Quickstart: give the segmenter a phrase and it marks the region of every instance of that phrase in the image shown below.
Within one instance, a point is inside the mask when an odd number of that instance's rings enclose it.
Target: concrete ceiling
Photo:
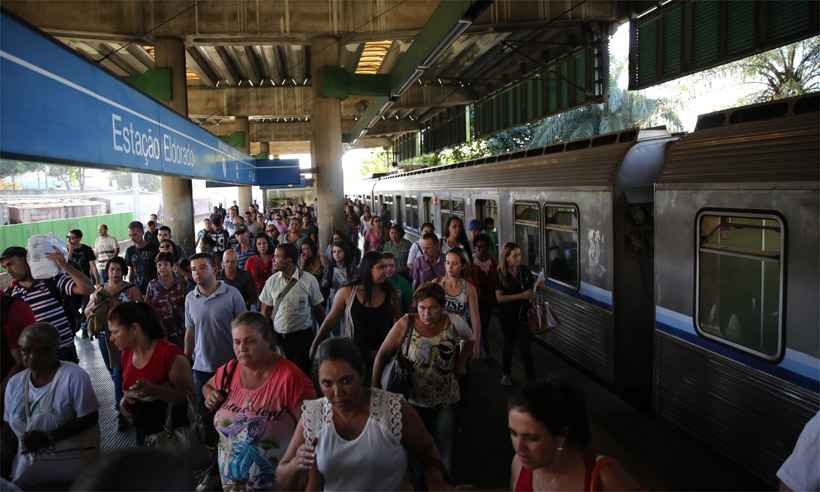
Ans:
[[[99,0],[3,0],[3,7],[51,34],[82,55],[123,78],[154,68],[153,41],[162,36],[182,37],[186,42],[189,116],[216,134],[230,133],[233,117],[250,117],[250,141],[254,142],[304,142],[309,140],[312,102],[310,41],[317,36],[335,36],[341,40],[340,64],[349,72],[388,73],[439,4],[438,0]],[[612,23],[623,19],[629,2],[610,0],[497,0],[462,34],[424,74],[419,82],[406,91],[377,125],[367,132],[369,136],[394,136],[416,130],[445,108],[468,104],[530,73],[545,61],[588,41],[590,31],[606,31]],[[370,104],[370,98],[354,96],[342,101],[343,131],[351,129]],[[368,138],[366,142],[382,145],[385,139]]]

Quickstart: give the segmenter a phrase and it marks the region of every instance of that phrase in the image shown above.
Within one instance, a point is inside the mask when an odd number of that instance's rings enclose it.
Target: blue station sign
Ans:
[[[240,185],[266,185],[257,181],[257,165],[254,160],[159,102],[143,94],[43,33],[3,11],[0,15],[0,153],[4,158],[133,171],[177,176]],[[275,179],[299,183],[297,162],[295,178],[291,169]]]

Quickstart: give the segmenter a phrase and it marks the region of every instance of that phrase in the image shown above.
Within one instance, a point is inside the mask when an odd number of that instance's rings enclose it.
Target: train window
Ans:
[[[383,222],[385,227],[389,226],[389,222],[392,220],[393,210],[393,196],[389,195],[385,195],[383,198],[382,203],[380,210],[380,214],[383,218]]]
[[[402,208],[402,203],[403,197],[400,195],[396,195],[395,198],[394,222],[401,223],[404,217]]]
[[[440,214],[441,226],[442,231],[450,217],[455,216],[461,218],[462,222],[464,221],[465,211],[465,201],[460,199],[444,199],[440,201]]]
[[[432,197],[427,196],[423,198],[423,223],[431,223],[433,218],[432,211]]]
[[[784,229],[781,219],[777,215],[706,211],[698,215],[699,244],[696,265],[697,286],[696,303],[696,324],[701,335],[726,343],[744,351],[772,360],[778,359],[782,352],[782,317]]]
[[[404,221],[406,227],[413,229],[418,230],[419,226],[418,205],[418,199],[411,197],[407,197],[405,200],[405,217]]]
[[[534,272],[540,272],[542,269],[540,263],[541,256],[540,251],[539,231],[540,225],[540,209],[537,203],[521,202],[514,203],[514,218],[515,242],[520,246],[522,253],[522,263],[526,265]]]
[[[549,279],[577,289],[579,285],[579,265],[578,244],[579,240],[578,227],[578,208],[573,205],[548,205],[544,206],[544,239],[547,252],[546,272]]]
[[[481,225],[483,230],[485,226],[485,219],[489,218],[493,220],[493,224],[497,226],[498,220],[498,213],[497,202],[494,200],[486,200],[478,199],[475,203],[476,218]],[[497,239],[497,233],[495,233],[495,229],[486,231],[491,234],[491,237],[495,238],[495,252],[498,248]]]

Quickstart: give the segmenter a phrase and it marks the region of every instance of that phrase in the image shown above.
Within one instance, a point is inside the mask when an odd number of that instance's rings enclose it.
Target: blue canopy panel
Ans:
[[[168,175],[246,185],[258,184],[256,164],[252,159],[159,102],[143,94],[26,23],[3,11],[0,16],[0,156],[12,159],[49,162]],[[298,173],[292,183],[299,183]]]
[[[266,189],[284,188],[291,186],[298,186],[303,183],[303,179],[300,173],[299,163],[299,159],[281,159],[263,160],[255,160],[256,168],[256,179],[254,184]],[[227,187],[235,185],[212,181],[206,181],[206,188],[217,187]]]

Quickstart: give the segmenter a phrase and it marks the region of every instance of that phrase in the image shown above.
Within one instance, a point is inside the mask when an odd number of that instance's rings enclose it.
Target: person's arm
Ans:
[[[52,261],[61,269],[73,280],[74,284],[71,291],[72,294],[80,296],[86,296],[91,294],[94,290],[88,278],[81,272],[72,266],[59,251],[55,249],[55,251],[47,255],[47,258]]]
[[[301,418],[294,432],[292,438],[286,451],[279,463],[276,470],[276,479],[279,490],[313,490],[306,487],[311,480],[315,483],[316,477],[312,480],[307,475],[314,474],[318,474],[315,464],[315,454],[312,446],[307,446],[305,442],[303,421]]]
[[[373,368],[372,387],[381,388],[381,379],[382,373],[389,357],[399,348],[404,337],[408,322],[408,317],[406,316],[395,323],[386,337],[379,349],[376,355]]]
[[[75,436],[89,428],[98,425],[99,413],[95,411],[81,417],[77,417],[67,422],[53,431],[47,432],[34,430],[24,433],[21,439],[22,443],[22,452],[27,453],[34,452],[49,447],[55,443]]]
[[[311,312],[316,323],[321,325],[325,317],[325,311],[323,306],[324,301],[319,284],[315,277],[313,275],[309,275],[309,301],[312,307]]]
[[[311,345],[309,353],[311,360],[319,344],[326,338],[328,333],[334,326],[339,318],[344,312],[346,308],[346,302],[350,294],[352,287],[342,287],[336,294],[331,308],[321,325]]]
[[[89,263],[91,278],[93,285],[102,285],[102,279],[100,275],[96,265],[96,261],[90,259]]]
[[[269,319],[271,318],[272,310],[272,306],[268,305],[261,301],[260,302],[260,311],[263,316]]]
[[[402,445],[424,468],[428,490],[449,490],[453,488],[443,479],[443,464],[433,439],[416,411],[406,402],[402,401]]]
[[[472,356],[476,359],[480,359],[480,342],[482,334],[481,331],[481,323],[477,291],[473,284],[468,282],[467,285],[467,294],[470,311],[470,317],[473,336],[473,352]]]
[[[527,289],[522,292],[518,294],[513,294],[505,295],[502,290],[496,290],[496,299],[498,303],[504,303],[520,301],[525,300],[530,300],[533,294],[531,289]]]
[[[150,397],[172,403],[186,401],[187,397],[193,393],[193,386],[191,366],[187,359],[183,355],[178,355],[173,362],[169,374],[170,385],[158,385],[145,380],[138,380],[135,385],[131,388],[138,396],[145,397]]]
[[[641,490],[640,485],[622,468],[620,464],[615,461],[602,467],[599,476],[600,486],[599,490],[604,491],[636,491]]]
[[[206,384],[202,388],[203,397],[205,406],[208,410],[213,411],[219,408],[226,399],[225,393],[217,387],[216,383],[217,375],[222,375],[219,369],[216,374],[210,378]],[[220,369],[223,370],[221,371],[227,370],[227,365]]]

